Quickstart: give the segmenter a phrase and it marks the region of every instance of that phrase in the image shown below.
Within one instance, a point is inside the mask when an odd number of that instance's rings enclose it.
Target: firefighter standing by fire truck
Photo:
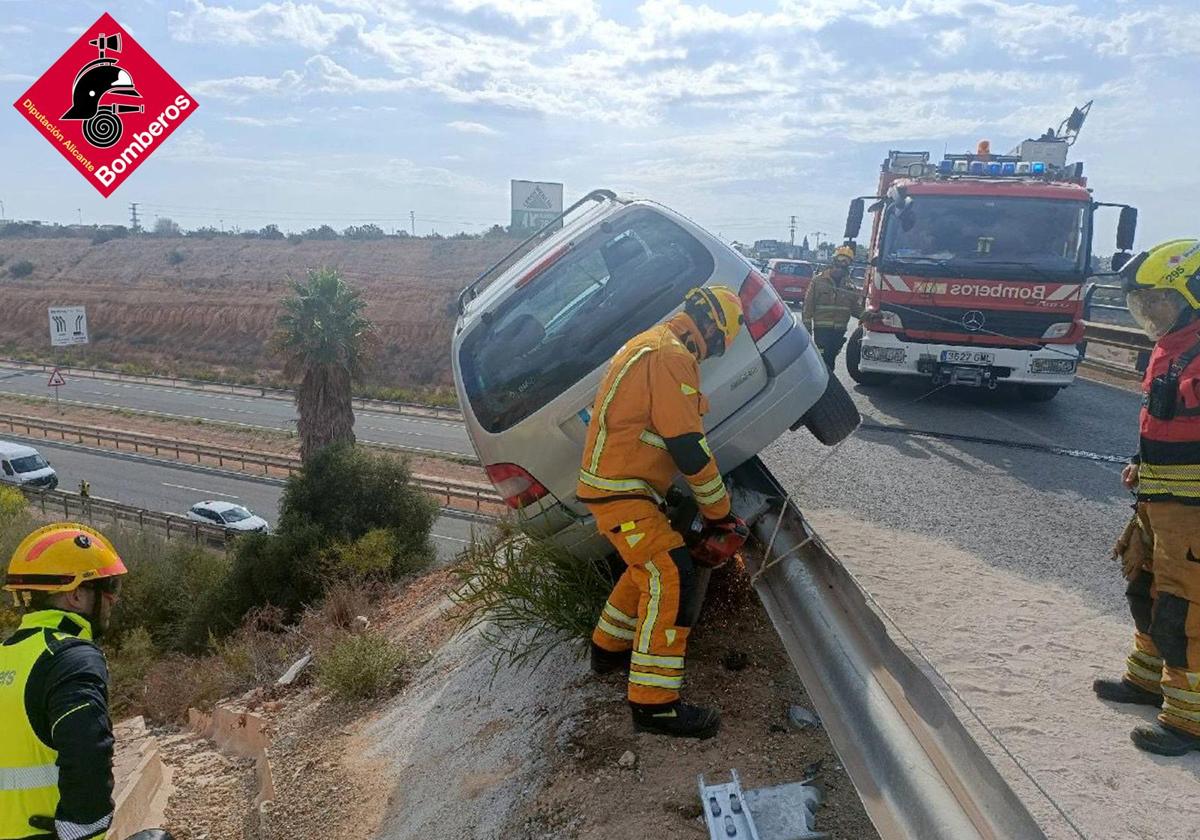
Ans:
[[[1200,240],[1172,240],[1134,257],[1121,271],[1130,312],[1155,343],[1145,379],[1138,454],[1122,475],[1123,481],[1137,496],[1135,513],[1115,547],[1128,583],[1126,592],[1136,628],[1134,644],[1121,679],[1095,680],[1095,694],[1109,701],[1161,707],[1157,725],[1135,727],[1130,737],[1140,749],[1163,755],[1181,755],[1200,748]]]
[[[744,523],[731,513],[731,499],[705,435],[702,419],[709,405],[700,390],[700,361],[724,354],[738,336],[743,318],[741,302],[733,289],[718,286],[694,288],[685,295],[684,311],[630,339],[618,350],[599,386],[589,425],[576,494],[594,516],[598,530],[616,549],[627,566],[603,608],[592,637],[592,667],[598,674],[628,669],[628,698],[636,730],[674,736],[705,738],[716,734],[721,720],[717,710],[680,702],[685,653],[696,604],[690,595],[696,580],[696,564],[714,566],[731,555],[748,533]],[[729,550],[721,558],[701,550],[689,551],[682,535],[671,527],[664,500],[678,473],[682,473],[705,521],[700,549],[717,543]]]
[[[854,249],[846,244],[835,249],[830,265],[814,277],[810,283],[803,302],[803,321],[812,334],[815,342],[820,348],[828,368],[832,371],[837,357],[845,341],[846,330],[850,319],[861,315],[863,310],[861,294],[849,287],[849,268],[854,258]]]

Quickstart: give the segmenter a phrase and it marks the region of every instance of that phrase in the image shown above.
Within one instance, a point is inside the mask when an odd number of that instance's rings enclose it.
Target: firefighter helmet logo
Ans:
[[[961,322],[965,329],[972,332],[976,332],[983,328],[985,322],[985,318],[983,312],[978,310],[969,310],[961,317]]]
[[[118,65],[118,59],[107,54],[121,51],[121,35],[100,33],[97,38],[89,40],[88,44],[97,47],[99,57],[87,63],[76,75],[71,92],[71,108],[59,119],[82,121],[83,136],[95,148],[107,148],[117,144],[122,134],[121,114],[144,112],[144,106],[139,104],[115,103],[101,101],[110,95],[141,98],[128,71]]]
[[[107,197],[138,167],[148,159],[199,105],[109,14],[104,14],[83,32],[13,105],[23,117],[103,195]]]

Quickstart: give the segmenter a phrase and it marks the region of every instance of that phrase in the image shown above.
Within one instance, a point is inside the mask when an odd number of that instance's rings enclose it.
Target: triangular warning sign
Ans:
[[[524,206],[529,209],[542,210],[550,210],[553,206],[549,198],[541,188],[540,186],[535,186],[534,190],[523,202]]]
[[[51,374],[48,381],[47,387],[57,387],[64,386],[66,382],[59,369],[56,367]]]

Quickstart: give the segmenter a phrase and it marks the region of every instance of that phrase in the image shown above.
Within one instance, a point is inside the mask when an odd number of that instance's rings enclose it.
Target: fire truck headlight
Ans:
[[[881,310],[880,313],[879,323],[885,326],[895,329],[903,329],[903,324],[899,314],[890,310]]]
[[[1042,337],[1044,339],[1050,339],[1061,338],[1069,334],[1073,327],[1073,322],[1059,322],[1051,325],[1046,329]]]

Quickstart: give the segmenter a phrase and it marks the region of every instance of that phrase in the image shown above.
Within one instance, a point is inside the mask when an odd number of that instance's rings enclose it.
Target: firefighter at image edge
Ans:
[[[802,309],[802,318],[820,349],[828,369],[833,371],[837,357],[845,340],[847,326],[851,317],[861,317],[863,313],[861,294],[848,286],[849,269],[854,257],[854,249],[848,245],[842,245],[835,250],[829,266],[813,277],[806,292]]]
[[[1200,240],[1172,240],[1133,257],[1120,271],[1130,312],[1155,344],[1143,384],[1139,452],[1121,475],[1125,486],[1136,493],[1135,513],[1114,548],[1128,582],[1126,592],[1135,625],[1134,644],[1121,679],[1097,679],[1093,687],[1100,699],[1162,708],[1156,725],[1135,727],[1130,736],[1137,748],[1157,754],[1175,756],[1200,749]]]
[[[4,840],[87,840],[106,837],[113,818],[113,737],[108,708],[108,675],[105,660],[95,641],[107,625],[126,566],[106,538],[94,529],[74,523],[57,523],[29,533],[12,554],[4,585],[24,613],[19,627],[0,646],[0,790],[0,837]]]
[[[744,315],[736,292],[726,286],[698,287],[686,293],[683,311],[627,341],[615,354],[600,384],[588,428],[577,492],[594,516],[598,530],[611,542],[627,566],[603,608],[592,637],[591,669],[600,674],[628,669],[628,698],[635,730],[673,736],[706,738],[716,734],[721,720],[718,711],[679,701],[687,642],[697,606],[688,598],[696,575],[696,560],[666,516],[665,497],[676,473],[682,473],[705,521],[704,533],[718,539],[722,533],[745,532],[745,523],[731,514],[730,497],[704,434],[703,419],[709,403],[700,390],[700,361],[724,354],[739,333]]]

